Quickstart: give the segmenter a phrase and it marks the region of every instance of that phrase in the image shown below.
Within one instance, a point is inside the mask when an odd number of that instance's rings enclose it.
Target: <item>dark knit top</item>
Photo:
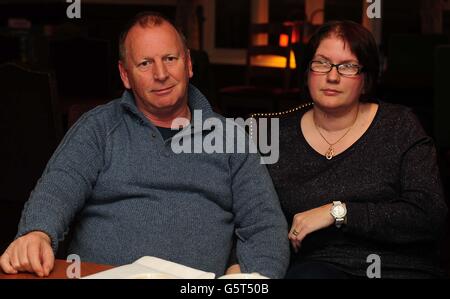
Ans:
[[[303,240],[300,251],[292,256],[291,263],[306,261],[321,261],[331,263],[347,273],[360,276],[366,276],[366,270],[372,264],[366,261],[370,254],[379,254],[381,261],[381,277],[424,277],[442,274],[436,262],[436,243],[442,232],[447,211],[438,171],[435,148],[432,139],[427,136],[413,113],[408,109],[401,106],[380,102],[378,111],[371,125],[361,138],[345,151],[329,160],[314,150],[306,141],[301,131],[300,120],[308,108],[304,109],[280,119],[280,158],[278,163],[268,166],[290,227],[294,214],[330,203],[334,200],[345,202],[348,210],[346,225],[339,229],[333,226],[312,233]]]

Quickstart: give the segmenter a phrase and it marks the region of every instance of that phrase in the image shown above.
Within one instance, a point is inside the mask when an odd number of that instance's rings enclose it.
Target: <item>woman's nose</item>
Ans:
[[[330,71],[327,75],[327,80],[330,82],[339,82],[340,78],[340,74],[338,72],[337,66],[332,66],[331,70]]]

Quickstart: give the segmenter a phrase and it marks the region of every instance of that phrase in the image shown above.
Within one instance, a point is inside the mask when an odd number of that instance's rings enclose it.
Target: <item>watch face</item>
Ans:
[[[341,218],[344,217],[346,213],[345,208],[341,205],[336,205],[338,206],[334,206],[332,210],[332,214],[337,218]]]

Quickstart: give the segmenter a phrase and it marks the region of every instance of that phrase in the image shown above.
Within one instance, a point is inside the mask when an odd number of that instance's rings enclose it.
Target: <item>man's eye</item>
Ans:
[[[149,61],[144,61],[142,62],[137,66],[141,68],[146,68],[150,66],[151,64],[151,62]]]
[[[169,56],[165,58],[165,61],[168,62],[173,62],[177,60],[177,57],[173,56]]]

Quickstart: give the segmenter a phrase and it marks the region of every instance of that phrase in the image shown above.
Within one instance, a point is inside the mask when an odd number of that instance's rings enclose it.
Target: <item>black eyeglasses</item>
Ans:
[[[363,66],[355,64],[350,63],[334,64],[331,63],[326,61],[311,61],[310,64],[310,70],[317,73],[324,73],[322,74],[328,73],[331,71],[333,67],[336,67],[338,73],[343,76],[355,76],[361,73]]]

